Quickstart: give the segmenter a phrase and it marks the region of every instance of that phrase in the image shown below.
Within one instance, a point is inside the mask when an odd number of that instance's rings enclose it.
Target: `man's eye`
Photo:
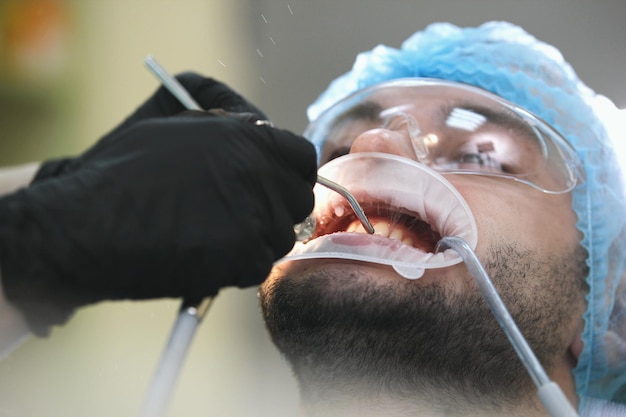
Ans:
[[[510,173],[510,169],[505,165],[501,163],[496,159],[486,153],[478,152],[480,153],[466,153],[461,155],[457,160],[458,168],[463,169],[476,169],[482,171],[504,173]]]

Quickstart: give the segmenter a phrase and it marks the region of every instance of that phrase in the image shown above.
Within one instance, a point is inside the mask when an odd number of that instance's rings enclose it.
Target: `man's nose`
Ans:
[[[368,130],[358,135],[351,145],[350,153],[365,152],[378,152],[391,154],[412,159],[418,161],[423,160],[426,155],[418,125],[413,117],[403,113],[390,116],[386,119],[382,127]]]

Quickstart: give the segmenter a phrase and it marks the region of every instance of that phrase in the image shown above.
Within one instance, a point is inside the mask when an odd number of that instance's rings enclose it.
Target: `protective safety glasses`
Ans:
[[[515,180],[547,193],[555,194],[566,193],[584,181],[580,161],[572,147],[549,125],[523,109],[483,90],[458,83],[431,79],[411,78],[390,81],[359,91],[332,106],[310,125],[305,134],[317,147],[321,165],[341,155],[358,152],[385,152],[415,160],[443,174],[461,174],[484,175]]]

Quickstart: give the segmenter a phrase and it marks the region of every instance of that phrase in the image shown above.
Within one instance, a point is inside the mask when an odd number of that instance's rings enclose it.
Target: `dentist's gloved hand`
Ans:
[[[303,138],[286,131],[202,112],[200,117],[189,114],[160,118],[147,117],[118,129],[82,156],[73,160],[57,174],[35,182],[28,187],[0,199],[0,268],[7,298],[24,313],[33,331],[40,335],[46,334],[50,326],[65,322],[76,307],[104,300],[174,297],[198,298],[214,294],[224,286],[246,287],[263,282],[274,262],[288,252],[294,243],[293,225],[303,220],[313,208],[313,188],[316,177],[316,158],[313,146]]]

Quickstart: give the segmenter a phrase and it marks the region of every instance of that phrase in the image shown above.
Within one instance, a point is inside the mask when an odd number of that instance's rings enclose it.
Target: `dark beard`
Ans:
[[[319,268],[304,276],[287,276],[264,285],[261,290],[261,304],[266,324],[274,342],[290,363],[298,379],[304,401],[314,402],[321,397],[328,399],[346,392],[366,394],[384,393],[407,398],[420,394],[438,393],[443,402],[461,396],[467,405],[484,405],[487,400],[494,408],[517,404],[533,395],[536,390],[525,369],[491,313],[475,284],[459,295],[440,285],[420,285],[408,280],[375,280],[347,265],[342,275]],[[564,324],[582,302],[585,291],[586,255],[582,249],[563,259],[538,262],[535,255],[508,246],[496,250],[484,264],[509,310],[543,366],[549,370],[556,358],[563,355]]]

